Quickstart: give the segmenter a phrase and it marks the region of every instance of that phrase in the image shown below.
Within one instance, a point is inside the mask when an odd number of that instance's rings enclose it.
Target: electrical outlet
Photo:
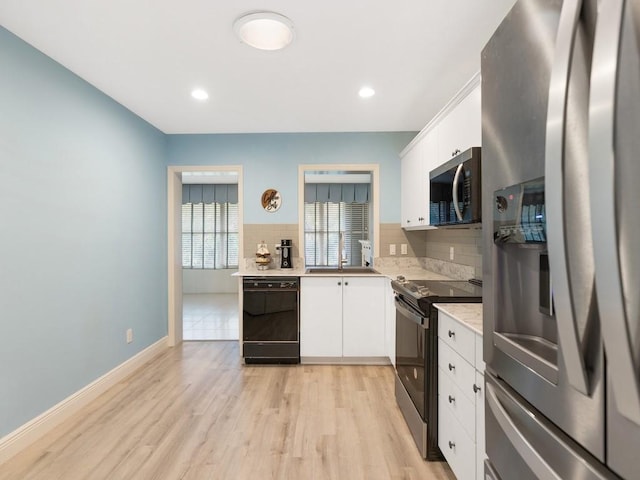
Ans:
[[[449,256],[450,260],[454,260],[454,247],[452,246],[450,247]]]
[[[394,244],[390,244],[389,247],[389,254],[393,256],[394,255],[396,255],[396,245]]]
[[[126,332],[126,340],[128,344],[133,342],[133,331],[130,327]]]
[[[403,255],[407,255],[408,253],[407,244],[401,244],[401,254]]]

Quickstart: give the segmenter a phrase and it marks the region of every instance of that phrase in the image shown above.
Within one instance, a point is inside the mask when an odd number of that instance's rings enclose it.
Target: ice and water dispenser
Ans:
[[[547,234],[544,178],[513,185],[494,192],[493,220],[495,293],[494,341],[503,351],[529,365],[535,357],[536,370],[554,384],[557,380],[557,327],[555,323],[547,244]]]

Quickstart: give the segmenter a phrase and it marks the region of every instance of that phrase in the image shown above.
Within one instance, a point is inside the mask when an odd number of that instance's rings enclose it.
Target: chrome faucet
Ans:
[[[342,270],[344,263],[345,265],[348,261],[345,254],[344,253],[344,233],[340,231],[339,236],[339,269]]]

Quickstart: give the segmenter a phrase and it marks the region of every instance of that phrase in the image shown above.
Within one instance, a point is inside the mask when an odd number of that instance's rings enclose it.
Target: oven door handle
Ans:
[[[395,305],[396,309],[402,314],[407,317],[418,325],[422,325],[424,322],[424,318],[418,314],[412,311],[401,302],[403,301],[395,297]]]

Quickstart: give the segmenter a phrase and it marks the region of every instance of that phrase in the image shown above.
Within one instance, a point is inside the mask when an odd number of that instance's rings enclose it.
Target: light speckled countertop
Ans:
[[[444,313],[459,321],[481,335],[482,335],[483,331],[482,303],[455,303],[449,304],[443,303],[439,303],[434,306]]]
[[[337,269],[335,273],[327,274],[328,273],[310,274],[306,273],[306,268],[302,267],[295,267],[291,269],[286,269],[274,268],[266,270],[257,270],[257,268],[243,268],[231,275],[236,277],[255,276],[295,276],[299,277],[314,276],[329,276],[333,275],[338,276],[384,276],[394,280],[398,275],[402,275],[409,280],[451,280],[451,278],[425,269],[413,267],[411,268],[402,268],[394,266],[395,267],[386,267],[374,268],[377,273],[369,274],[341,272]]]

